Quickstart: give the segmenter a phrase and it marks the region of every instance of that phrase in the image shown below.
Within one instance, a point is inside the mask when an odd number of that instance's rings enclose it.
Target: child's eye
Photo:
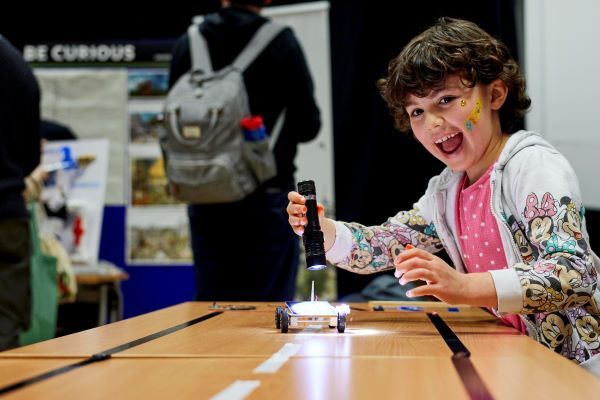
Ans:
[[[423,113],[423,111],[424,110],[416,108],[418,109],[415,109],[410,112],[410,116],[413,117],[417,117]]]
[[[439,102],[441,104],[448,104],[453,101],[456,97],[454,96],[445,96],[441,98]]]

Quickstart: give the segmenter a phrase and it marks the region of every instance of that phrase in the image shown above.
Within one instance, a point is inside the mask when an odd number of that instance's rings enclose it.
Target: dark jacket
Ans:
[[[40,139],[39,88],[30,68],[19,53],[10,43],[0,36],[0,218],[23,217],[28,215],[25,206],[22,194],[24,187],[24,179],[40,163]]]
[[[313,82],[302,50],[292,30],[286,27],[270,44],[245,71],[244,78],[249,98],[251,113],[263,116],[268,133],[272,130],[278,116],[285,107],[286,118],[274,150],[279,174],[265,186],[284,187],[293,181],[295,169],[294,161],[298,143],[310,141],[316,137],[321,126],[320,115],[313,93]],[[214,70],[218,70],[230,64],[241,51],[261,25],[267,21],[264,17],[242,8],[232,6],[221,10],[217,13],[208,15],[199,29],[207,41]],[[191,68],[191,62],[188,37],[186,33],[176,43],[172,57],[169,80],[170,87]]]

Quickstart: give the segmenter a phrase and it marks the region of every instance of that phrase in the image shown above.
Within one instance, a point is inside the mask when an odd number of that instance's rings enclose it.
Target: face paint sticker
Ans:
[[[482,103],[480,99],[477,99],[474,106],[465,123],[465,125],[468,131],[471,132],[473,131],[474,127],[478,120],[479,119],[482,108]]]
[[[465,124],[466,127],[469,132],[472,132],[474,127],[473,128],[473,123],[469,120],[467,120]]]
[[[460,105],[461,107],[465,107],[466,105],[466,100],[462,99],[460,101]]]

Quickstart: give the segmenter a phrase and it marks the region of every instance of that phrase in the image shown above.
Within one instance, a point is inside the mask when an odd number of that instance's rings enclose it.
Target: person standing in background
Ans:
[[[244,81],[248,93],[251,113],[262,116],[268,132],[272,132],[279,115],[285,110],[285,118],[274,151],[278,174],[241,201],[227,204],[190,204],[188,210],[197,287],[196,300],[248,300],[260,301],[293,300],[299,257],[299,239],[288,229],[286,212],[287,192],[294,189],[295,158],[298,143],[310,141],[316,137],[321,127],[320,113],[315,100],[312,79],[302,50],[292,30],[286,27],[244,72]],[[267,19],[260,15],[261,8],[269,4],[271,0],[233,0],[222,2],[223,8],[216,13],[207,15],[199,29],[208,44],[213,70],[217,71],[231,63]],[[173,86],[180,77],[191,69],[191,61],[188,37],[186,33],[175,44],[170,68],[169,87]],[[240,223],[248,228],[240,234],[238,227]]]
[[[0,351],[18,346],[18,334],[29,327],[31,306],[30,285],[30,240],[29,217],[23,194],[25,187],[25,179],[40,163],[40,128],[39,87],[31,69],[16,49],[0,35]]]

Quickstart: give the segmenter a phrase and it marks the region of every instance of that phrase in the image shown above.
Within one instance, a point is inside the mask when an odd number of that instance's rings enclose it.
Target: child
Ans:
[[[530,105],[522,75],[506,46],[470,22],[443,17],[433,26],[414,38],[390,64],[387,78],[377,82],[399,128],[405,131],[410,128],[418,141],[434,156],[448,166],[441,174],[431,179],[425,193],[411,211],[402,211],[380,226],[368,227],[355,223],[344,223],[325,218],[321,206],[320,215],[328,260],[339,267],[358,273],[372,273],[394,268],[400,285],[419,279],[428,283],[406,293],[410,297],[432,295],[447,303],[489,307],[505,322],[550,348],[600,375],[600,293],[597,287],[597,272],[600,262],[590,247],[584,221],[584,210],[575,173],[565,158],[538,134],[526,131],[510,133],[514,124]],[[306,223],[304,198],[296,192],[290,192],[287,210],[290,224],[300,236]],[[444,247],[453,262],[452,267],[434,254]]]

